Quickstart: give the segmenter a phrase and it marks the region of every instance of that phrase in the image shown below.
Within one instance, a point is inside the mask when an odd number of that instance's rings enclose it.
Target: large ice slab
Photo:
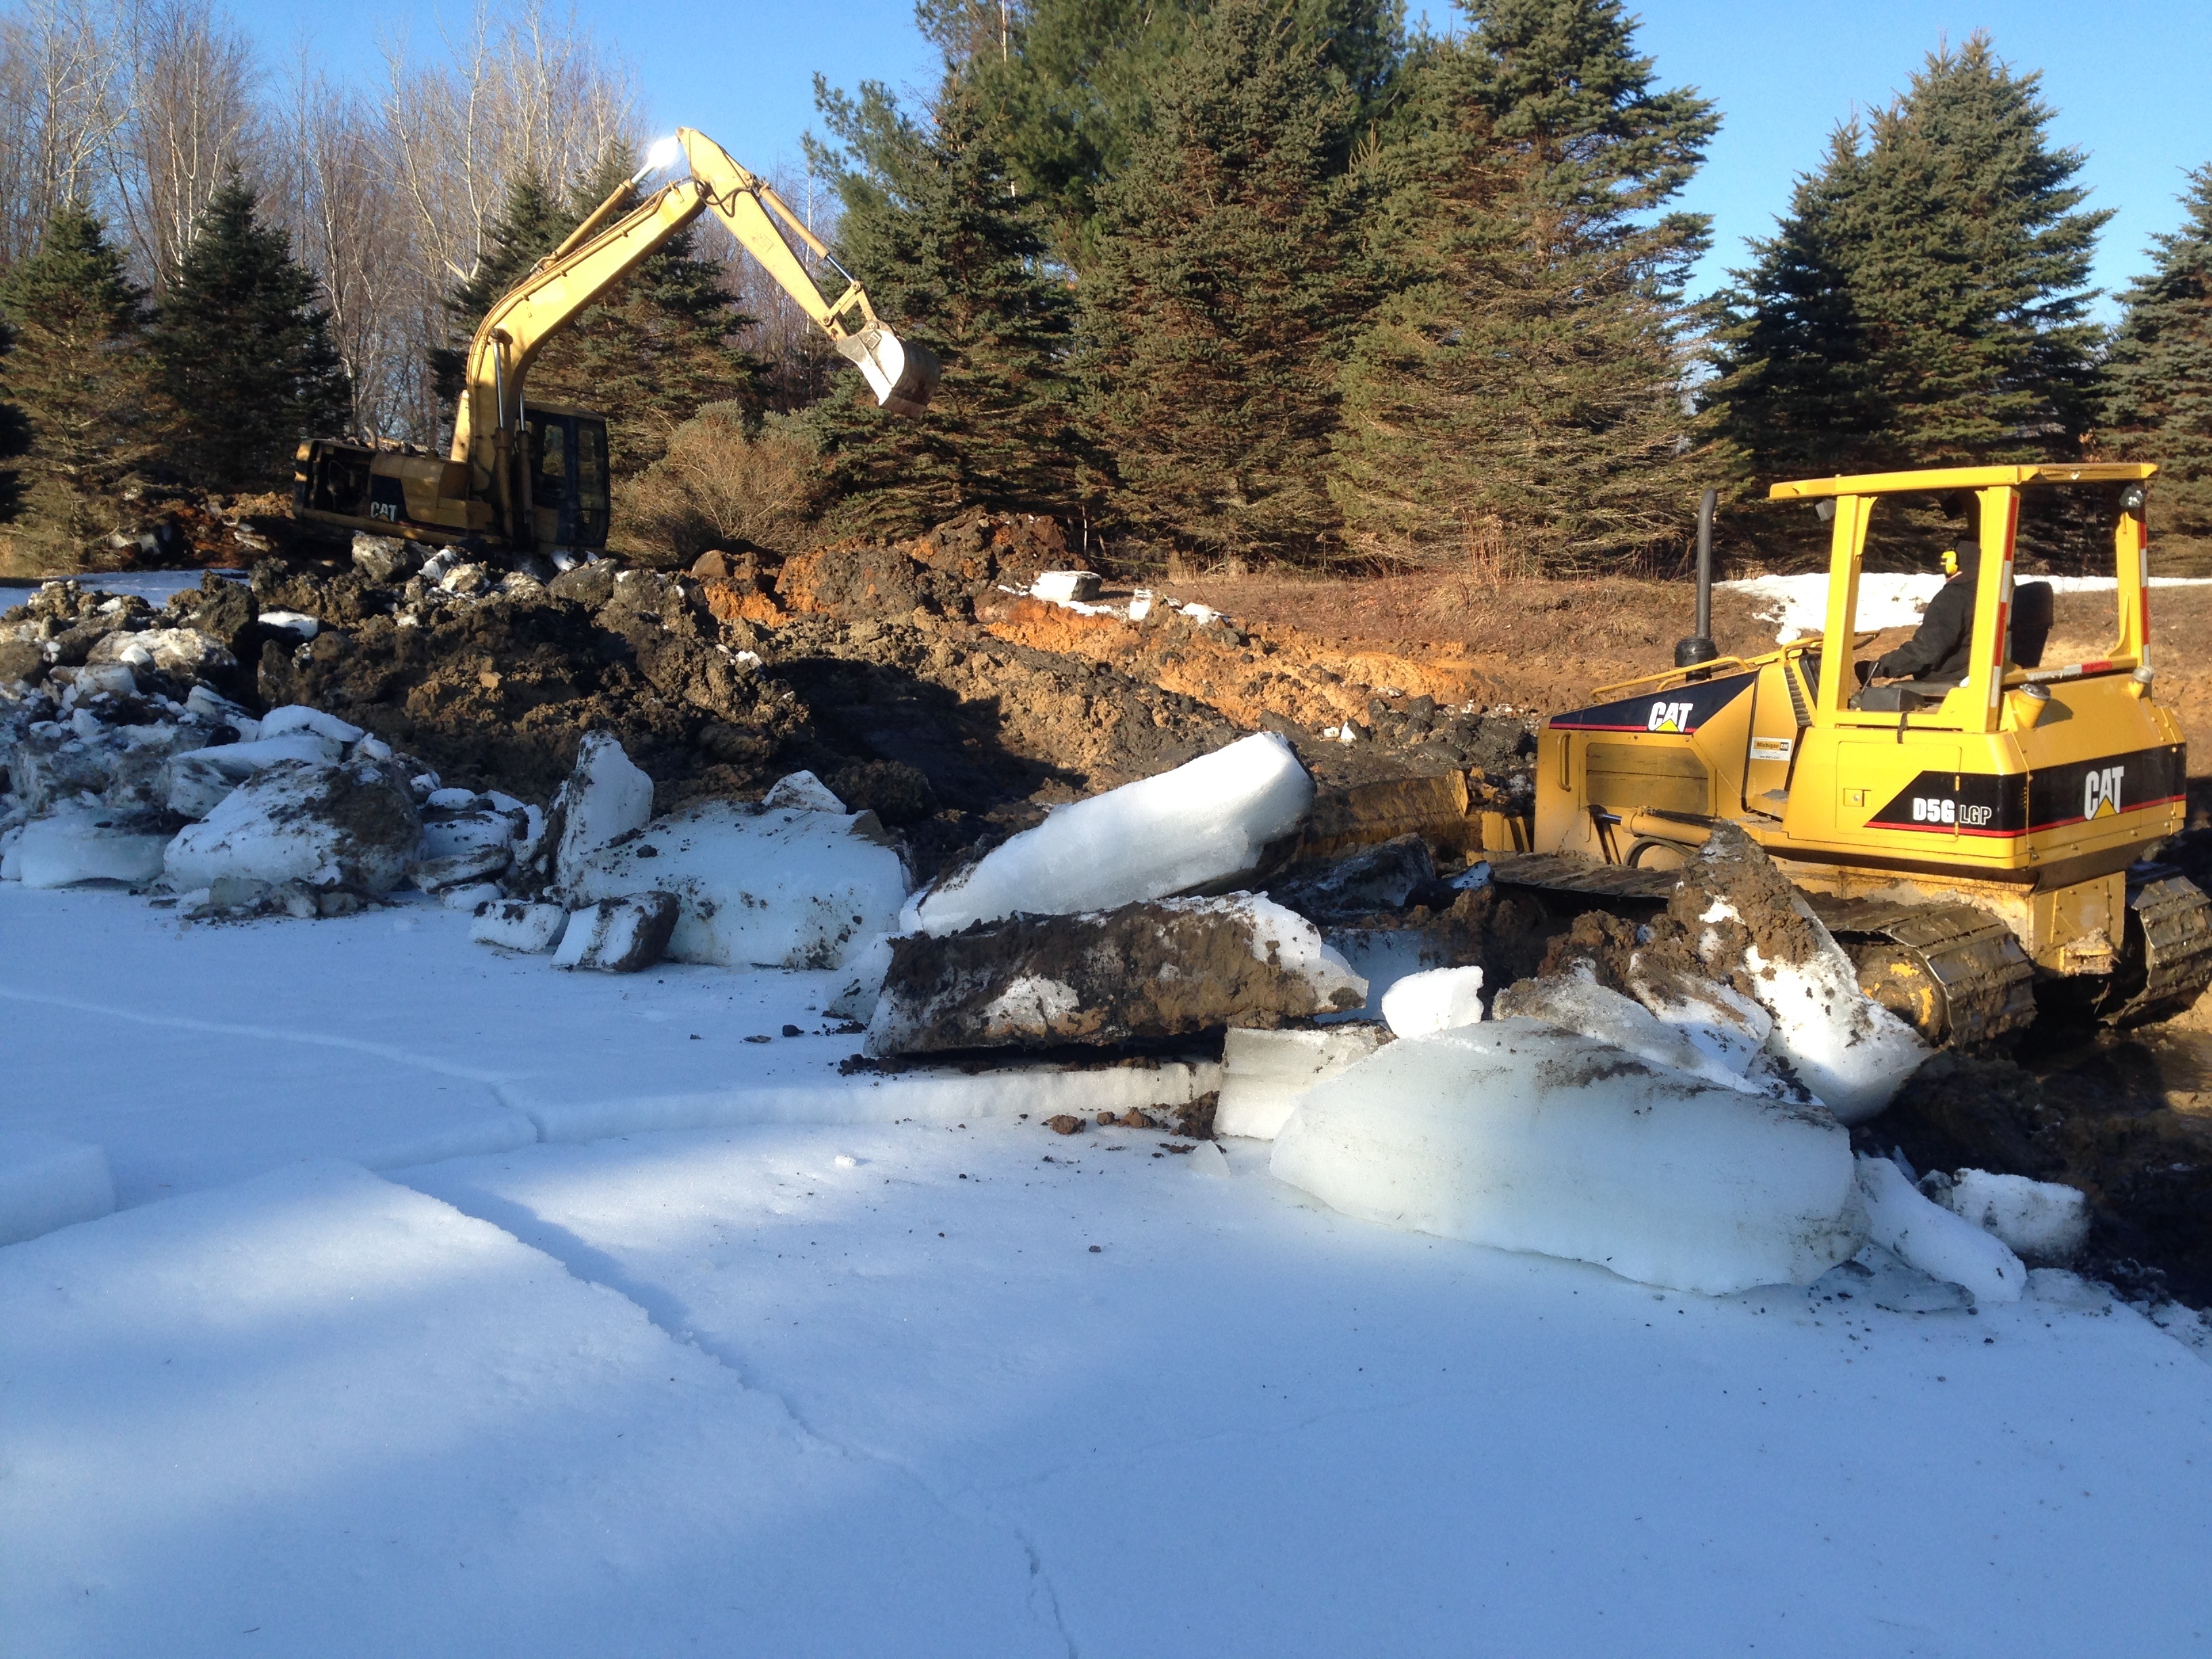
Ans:
[[[839,964],[854,942],[890,931],[906,891],[905,870],[896,853],[880,841],[872,814],[846,815],[800,808],[769,809],[719,799],[691,805],[574,862],[566,884],[577,901],[596,902],[654,890],[676,895],[682,908],[666,951],[672,960],[736,967],[832,968]]]
[[[1042,823],[1012,837],[974,865],[951,875],[910,901],[900,920],[900,932],[953,933],[972,923],[1020,913],[1064,915],[1104,910],[1229,879],[1257,866],[1264,847],[1296,830],[1311,805],[1315,787],[1287,742],[1277,734],[1263,732],[1243,738],[1182,767],[1055,810]]]
[[[1592,1261],[1636,1280],[1718,1295],[1765,1284],[1807,1283],[1856,1251],[1864,1237],[1848,1136],[1826,1111],[1756,1097],[1651,1066],[1620,1048],[1527,1020],[1511,1018],[1395,1042],[1307,1093],[1277,1137],[1270,1166],[1276,1176],[1358,1218],[1483,1244]]]
[[[75,802],[64,802],[48,816],[31,821],[9,853],[10,871],[33,889],[63,887],[87,881],[113,881],[137,886],[160,877],[168,838],[159,827],[127,814]]]
[[[2017,1301],[2027,1287],[2027,1267],[2004,1241],[1923,1195],[1889,1158],[1863,1157],[1858,1159],[1858,1180],[1873,1240],[1923,1272],[1971,1291],[1977,1303],[2003,1304]]]
[[[1389,1035],[1383,1028],[1371,1024],[1350,1024],[1316,1030],[1290,1029],[1273,1030],[1232,1028],[1225,1033],[1222,1079],[1213,1125],[1216,1134],[1273,1140],[1306,1091],[1371,1054]]]
[[[222,799],[204,820],[180,831],[166,850],[167,879],[178,890],[197,890],[224,877],[274,884],[289,882],[381,896],[398,885],[415,862],[421,838],[420,819],[405,781],[392,765],[366,759],[331,764],[283,761],[257,773]]]

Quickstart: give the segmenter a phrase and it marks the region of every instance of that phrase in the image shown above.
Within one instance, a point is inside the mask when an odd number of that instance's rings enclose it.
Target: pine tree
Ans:
[[[1931,52],[1904,94],[1871,118],[1863,143],[1850,129],[1839,134],[1821,171],[1802,183],[1792,212],[1731,296],[1713,398],[1725,431],[1760,473],[2020,462],[2076,455],[2092,413],[2099,330],[2088,317],[2090,264],[2096,234],[2110,214],[2080,210],[2087,192],[2069,182],[2083,163],[2080,152],[2048,144],[2052,111],[2041,97],[2038,74],[2014,75],[1980,33],[1958,50]],[[1830,293],[1815,303],[1802,290],[1825,283]]]
[[[1155,126],[1133,143],[1129,167],[1103,191],[1099,256],[1080,287],[1089,429],[1110,453],[1120,479],[1109,507],[1140,535],[1220,556],[1316,559],[1331,545],[1338,518],[1325,483],[1341,346],[1369,300],[1344,172],[1358,99],[1303,37],[1280,0],[1219,0],[1154,86]]]
[[[1073,428],[1073,389],[1064,370],[1074,309],[1066,281],[1044,268],[1043,241],[1033,208],[1010,188],[1003,158],[983,125],[971,85],[950,70],[928,125],[905,115],[880,85],[865,85],[858,100],[822,90],[824,118],[845,151],[819,158],[833,166],[842,211],[839,240],[845,264],[863,277],[876,308],[902,338],[934,351],[943,365],[942,381],[926,414],[915,418],[884,413],[856,375],[844,375],[805,418],[823,444],[837,501],[832,524],[852,533],[913,534],[970,506],[1064,514],[1075,502],[1080,444]]]
[[[444,298],[443,307],[453,320],[454,342],[428,351],[434,388],[442,404],[456,402],[465,382],[468,343],[480,321],[495,302],[516,285],[581,222],[568,216],[557,198],[537,171],[526,166],[509,180],[500,211],[487,228],[485,247],[472,273]]]
[[[2128,289],[2125,314],[2103,368],[2102,437],[2108,447],[2126,458],[2156,462],[2162,467],[2151,490],[2154,532],[2212,539],[2212,165],[2192,171],[2182,202],[2187,216],[2179,231],[2155,237],[2155,269]]]
[[[289,480],[295,449],[303,437],[339,430],[351,410],[343,370],[328,330],[328,313],[315,305],[316,280],[292,258],[284,231],[260,222],[255,192],[234,173],[215,193],[161,303],[150,343],[164,391],[180,413],[176,458],[185,477],[207,488],[223,490],[272,489]]]
[[[1686,89],[1657,90],[1619,0],[1464,0],[1474,33],[1425,51],[1409,76],[1405,138],[1377,157],[1370,173],[1382,201],[1371,218],[1370,246],[1389,290],[1358,339],[1346,367],[1334,489],[1350,528],[1379,550],[1418,558],[1472,553],[1556,569],[1603,562],[1678,539],[1693,491],[1682,397],[1686,363],[1679,329],[1680,283],[1706,241],[1703,216],[1655,213],[1688,181],[1717,123],[1710,103]]]
[[[1003,9],[985,0],[923,0],[918,10],[925,28],[969,76],[1014,179],[1024,193],[1038,198],[1055,258],[1086,270],[1098,248],[1098,192],[1108,179],[1125,171],[1137,140],[1154,125],[1153,88],[1194,38],[1192,21],[1207,9],[1204,0],[1038,0]],[[1294,32],[1359,100],[1356,123],[1380,114],[1405,46],[1400,0],[1292,0],[1288,14]]]
[[[38,251],[0,276],[0,313],[14,338],[6,363],[8,398],[28,425],[23,498],[39,556],[72,563],[83,542],[117,526],[117,485],[155,453],[165,433],[163,412],[144,343],[148,316],[144,292],[126,280],[124,254],[108,244],[100,219],[80,204],[59,210],[46,227]]]
[[[8,381],[5,362],[14,349],[15,335],[3,319],[0,319],[0,461],[12,460],[24,455],[29,448],[31,434],[28,418],[19,406],[7,399]],[[22,506],[22,478],[20,471],[12,468],[0,468],[0,523],[13,522]]]

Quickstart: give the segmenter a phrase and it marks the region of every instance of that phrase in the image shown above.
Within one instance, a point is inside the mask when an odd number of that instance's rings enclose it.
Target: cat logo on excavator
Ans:
[[[2185,763],[2179,722],[2152,697],[2145,495],[2154,465],[2105,463],[1964,468],[1812,479],[1774,484],[1771,499],[1814,503],[1833,516],[1824,629],[1754,659],[1722,658],[1710,639],[1710,491],[1700,524],[1699,625],[1668,672],[1597,690],[1590,706],[1548,719],[1540,737],[1528,854],[1492,857],[1495,879],[1571,908],[1657,903],[1719,823],[1735,823],[1770,854],[1860,965],[1863,988],[1940,1042],[1975,1042],[2025,1027],[2042,1000],[2125,1024],[2166,1018],[2189,1006],[2212,980],[2212,901],[2172,868],[2149,862],[2161,841],[2183,829]],[[1869,532],[1899,496],[1972,496],[1981,550],[1962,674],[1863,684],[1858,601]],[[2022,495],[2063,491],[2110,527],[2117,608],[2110,646],[2051,666],[2042,660],[2055,611],[2050,585],[2014,580]]]

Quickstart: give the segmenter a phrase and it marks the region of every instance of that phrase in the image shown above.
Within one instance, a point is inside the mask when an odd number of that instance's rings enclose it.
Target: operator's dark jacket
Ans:
[[[1955,547],[1960,573],[1946,582],[1928,604],[1920,626],[1911,640],[1876,659],[1872,671],[1875,678],[1960,680],[1968,673],[1975,608],[1979,549],[1977,541],[1963,537]]]

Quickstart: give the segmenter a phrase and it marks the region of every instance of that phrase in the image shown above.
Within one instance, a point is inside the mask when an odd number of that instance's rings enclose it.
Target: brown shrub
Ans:
[[[616,539],[637,551],[687,565],[705,550],[752,548],[781,556],[796,552],[808,543],[822,505],[824,481],[818,450],[811,434],[792,419],[771,415],[756,426],[738,404],[708,404],[672,433],[666,454],[640,476],[616,486]]]

